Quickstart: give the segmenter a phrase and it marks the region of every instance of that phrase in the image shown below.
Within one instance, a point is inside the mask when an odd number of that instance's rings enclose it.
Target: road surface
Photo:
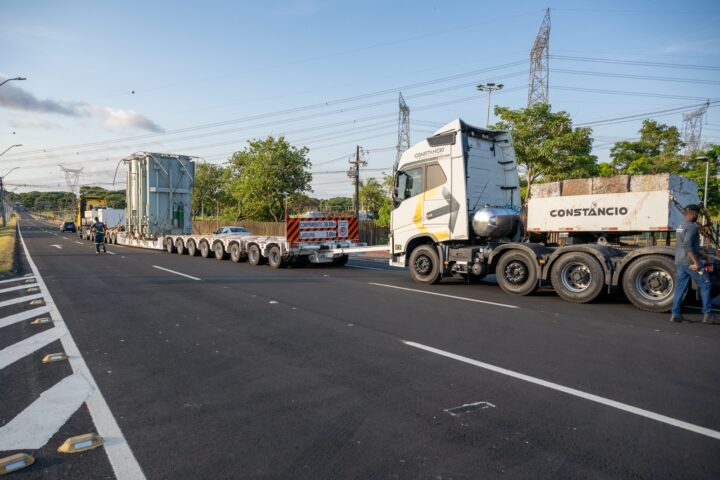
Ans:
[[[24,426],[23,421],[60,424],[42,448],[4,448],[0,457],[23,450],[36,456],[38,463],[11,478],[172,478],[403,479],[720,478],[720,328],[696,323],[670,324],[665,315],[645,313],[614,297],[592,305],[572,305],[547,292],[528,297],[508,296],[493,284],[467,285],[458,280],[427,288],[410,282],[407,273],[376,262],[352,260],[346,268],[276,269],[109,245],[109,255],[95,255],[93,245],[41,222],[25,219],[20,227],[31,258],[24,258],[23,274],[32,274],[31,262],[40,276],[0,285],[0,446],[9,443],[7,425]],[[23,413],[47,391],[71,376],[90,392],[37,418]],[[110,432],[104,448],[70,456],[54,453],[66,437],[93,431]],[[70,333],[2,366],[2,354],[36,334],[64,327]],[[47,305],[46,289],[62,322],[42,326],[11,320],[24,312]],[[42,355],[66,349],[69,337],[78,349],[69,362],[41,365]],[[37,291],[3,289],[24,284],[44,287]],[[29,306],[33,294],[46,303]],[[2,304],[22,297],[22,303]]]

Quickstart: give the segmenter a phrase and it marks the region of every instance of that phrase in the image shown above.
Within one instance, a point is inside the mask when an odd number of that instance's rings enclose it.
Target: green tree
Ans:
[[[205,163],[196,163],[195,168],[195,176],[193,185],[192,204],[193,215],[200,216],[206,212],[210,213],[216,211],[216,205],[222,204],[223,207],[227,206],[228,201],[227,197],[224,193],[225,169],[220,165]]]
[[[676,172],[693,180],[698,184],[698,192],[700,201],[702,201],[704,193],[704,186],[706,167],[706,163],[698,158],[703,157],[707,157],[709,161],[708,202],[708,210],[713,218],[717,218],[720,213],[720,178],[717,177],[720,172],[718,165],[720,161],[720,145],[708,145],[704,151],[696,153],[694,158],[688,160],[685,167],[682,171]]]
[[[246,149],[234,153],[230,160],[228,186],[229,193],[238,203],[241,209],[239,217],[257,220],[271,220],[278,221],[283,218],[284,206],[284,196],[309,192],[312,175],[309,170],[311,164],[307,156],[309,150],[305,147],[298,148],[293,146],[282,137],[276,139],[270,136],[262,140],[249,141]]]
[[[617,142],[612,148],[610,152],[613,167],[616,172],[624,174],[636,174],[679,173],[683,168],[682,156],[680,152],[684,145],[677,127],[659,123],[650,119],[644,121],[639,132],[640,136],[639,140]]]
[[[365,181],[361,181],[360,188],[359,187],[361,209],[362,208],[373,218],[377,218],[378,212],[386,202],[387,198],[387,194],[385,186],[374,178],[370,178]]]
[[[565,112],[552,112],[550,105],[538,103],[528,107],[514,110],[506,107],[495,107],[495,113],[501,120],[493,126],[494,129],[509,130],[512,134],[517,164],[523,167],[528,185],[542,178],[551,181],[572,178],[580,178],[595,175],[597,168],[597,159],[592,153],[592,130],[588,128],[573,128],[570,116]]]

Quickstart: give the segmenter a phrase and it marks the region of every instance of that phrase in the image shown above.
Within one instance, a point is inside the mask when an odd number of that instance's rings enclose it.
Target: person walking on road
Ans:
[[[94,235],[94,239],[96,250],[96,254],[100,254],[101,246],[104,253],[108,252],[107,251],[105,245],[105,225],[101,222],[100,222],[98,217],[94,217],[94,223],[91,227],[91,231]]]
[[[684,210],[684,224],[676,232],[676,246],[675,259],[677,284],[675,290],[670,322],[678,323],[684,321],[682,314],[682,302],[691,280],[695,281],[700,293],[702,303],[703,323],[710,324],[720,324],[712,312],[711,280],[704,273],[704,268],[699,247],[699,228],[697,221],[699,214],[699,206],[690,203]]]

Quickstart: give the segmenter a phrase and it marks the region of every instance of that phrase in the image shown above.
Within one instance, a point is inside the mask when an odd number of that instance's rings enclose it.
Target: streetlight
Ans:
[[[9,78],[0,83],[0,87],[1,86],[10,81],[23,81],[28,79],[25,77],[15,77],[13,78]]]
[[[14,144],[16,145],[12,145],[6,149],[1,153],[0,152],[0,156],[4,155],[6,152],[15,147],[19,147],[24,146],[21,144]]]
[[[504,86],[503,84],[496,84],[492,82],[487,82],[489,83],[477,85],[477,90],[482,92],[483,91],[487,91],[488,95],[486,124],[489,128],[490,113],[491,103],[491,95],[493,91],[497,91],[501,90]]]
[[[5,227],[6,225],[6,216],[5,199],[3,182],[5,177],[20,167],[14,167],[7,172],[4,176],[0,176],[0,209],[2,220],[2,226]]]
[[[710,161],[709,157],[705,156],[697,157],[696,158],[697,161],[702,161],[706,163],[704,185],[703,206],[706,211],[707,208],[707,193],[708,189],[709,171],[709,167]]]

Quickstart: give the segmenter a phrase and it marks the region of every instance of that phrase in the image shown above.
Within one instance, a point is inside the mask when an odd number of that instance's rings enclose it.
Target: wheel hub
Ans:
[[[524,283],[528,277],[528,271],[526,266],[521,262],[517,261],[513,261],[508,264],[505,269],[505,276],[507,280],[511,283],[515,285]]]
[[[428,257],[424,255],[420,255],[415,261],[414,267],[416,272],[421,275],[425,275],[429,274],[432,268],[432,263]]]
[[[589,288],[592,282],[592,276],[588,267],[581,263],[570,263],[563,268],[561,275],[563,286],[566,290],[577,293],[581,292]]]
[[[636,280],[636,291],[642,296],[647,299],[655,301],[666,298],[673,292],[673,281],[671,276],[667,271],[659,269],[647,269],[639,273]]]

